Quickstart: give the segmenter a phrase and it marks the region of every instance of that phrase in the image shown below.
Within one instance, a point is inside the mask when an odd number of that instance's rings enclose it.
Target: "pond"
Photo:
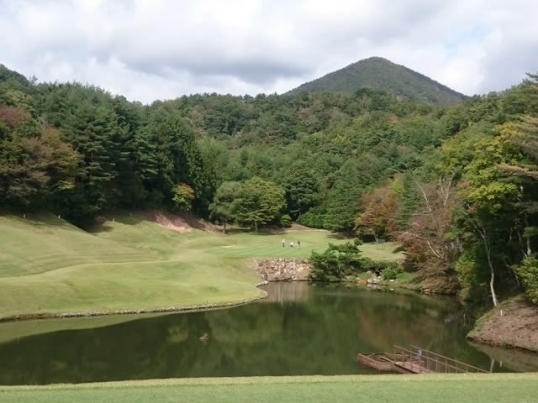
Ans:
[[[357,352],[392,351],[394,344],[405,346],[413,344],[489,370],[491,365],[494,371],[510,371],[511,367],[501,367],[487,355],[469,344],[464,337],[472,324],[462,308],[452,299],[426,296],[415,294],[352,288],[309,285],[305,283],[272,283],[267,286],[269,297],[256,303],[228,309],[156,316],[116,317],[54,321],[39,321],[4,324],[0,325],[0,384],[50,384],[183,377],[218,377],[322,374],[326,375],[374,373],[354,362]]]

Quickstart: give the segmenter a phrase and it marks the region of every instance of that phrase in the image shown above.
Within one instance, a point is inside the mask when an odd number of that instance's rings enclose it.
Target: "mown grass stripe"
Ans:
[[[209,304],[227,303],[255,298],[261,294],[254,286],[261,280],[246,264],[251,258],[274,257],[308,258],[313,250],[323,251],[329,242],[344,242],[325,231],[300,231],[277,234],[236,233],[228,235],[204,231],[177,232],[133,216],[117,216],[93,233],[85,232],[52,215],[28,218],[0,215],[0,318],[17,316],[50,315],[65,312],[108,312],[138,309],[153,310],[172,306],[176,307]],[[365,254],[392,260],[399,255],[392,254],[393,245],[388,244],[380,246],[364,246]],[[282,238],[295,243],[300,240],[303,248],[282,247]]]
[[[423,376],[386,375],[372,376],[299,376],[235,378],[189,379],[135,381],[72,385],[0,387],[0,398],[3,403],[48,402],[80,402],[107,401],[136,403],[152,401],[167,402],[186,402],[197,403],[214,401],[235,403],[248,402],[319,402],[336,401],[344,403],[349,402],[359,402],[414,403],[424,401],[474,403],[484,402],[491,403],[530,403],[535,401],[538,374],[456,374],[452,375],[435,374]]]

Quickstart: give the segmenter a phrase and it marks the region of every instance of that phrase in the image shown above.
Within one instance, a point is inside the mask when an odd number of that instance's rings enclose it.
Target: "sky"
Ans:
[[[410,68],[467,95],[480,94],[503,90],[522,81],[526,73],[538,73],[538,1],[527,0],[195,0],[0,0],[0,63],[28,77],[35,76],[39,81],[78,82],[99,86],[115,94],[144,103],[198,93],[227,93],[236,95],[283,92],[365,58],[379,56]]]

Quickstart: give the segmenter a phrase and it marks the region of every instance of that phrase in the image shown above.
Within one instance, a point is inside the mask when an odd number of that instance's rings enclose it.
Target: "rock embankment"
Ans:
[[[253,267],[263,279],[265,281],[271,282],[284,281],[307,281],[311,268],[308,259],[290,258],[265,258],[253,260]]]
[[[529,351],[538,352],[538,307],[527,303],[524,298],[520,296],[504,302],[477,321],[475,328],[468,334],[468,338],[476,342],[492,345],[524,349]]]

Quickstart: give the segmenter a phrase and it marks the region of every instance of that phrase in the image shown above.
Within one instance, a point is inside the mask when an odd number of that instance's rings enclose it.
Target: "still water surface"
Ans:
[[[493,371],[512,370],[505,365],[501,367],[488,356],[467,343],[465,336],[471,325],[461,307],[452,299],[428,297],[412,293],[399,293],[340,287],[313,286],[302,283],[275,283],[268,285],[269,298],[256,303],[229,309],[148,317],[124,317],[120,323],[99,322],[99,327],[90,327],[93,319],[86,319],[85,329],[54,330],[47,333],[25,335],[18,327],[29,325],[18,323],[0,329],[0,384],[34,384],[90,382],[181,377],[211,377],[322,374],[327,375],[369,373],[374,372],[356,365],[355,357],[358,352],[391,351],[394,344],[405,346],[412,344],[488,369],[493,364]],[[46,326],[42,320],[33,326]]]

